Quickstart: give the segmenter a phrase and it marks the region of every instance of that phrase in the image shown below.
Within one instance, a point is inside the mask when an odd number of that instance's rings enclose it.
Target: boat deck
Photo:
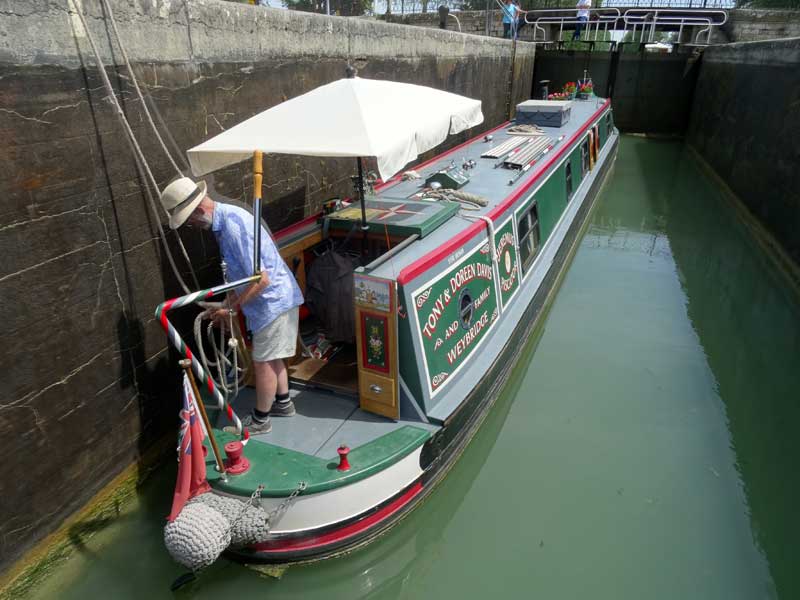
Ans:
[[[244,474],[230,477],[228,482],[221,482],[214,468],[214,460],[209,448],[207,463],[208,479],[218,491],[248,496],[260,483],[266,486],[263,496],[281,496],[291,493],[301,480],[307,484],[309,492],[324,491],[368,476],[403,458],[427,440],[438,427],[415,420],[391,420],[361,410],[356,399],[331,392],[305,388],[290,390],[298,414],[290,418],[272,418],[272,432],[251,436],[245,453],[251,462],[251,469]],[[241,415],[249,414],[255,403],[255,390],[249,387],[241,390],[239,397],[230,405]],[[215,434],[220,444],[239,439],[221,428],[230,424],[222,413],[216,416]],[[348,445],[351,470],[343,473],[336,470],[339,460],[337,450],[340,445]]]
[[[356,399],[316,389],[292,389],[290,393],[298,414],[290,418],[272,418],[272,431],[266,434],[252,435],[251,442],[267,443],[312,456],[338,460],[337,449],[344,444],[352,449],[361,446],[409,425],[415,426],[428,431],[435,431],[439,427],[418,421],[402,420],[395,421],[361,410]],[[255,389],[246,387],[231,405],[238,414],[247,416],[255,405]],[[220,415],[217,422],[218,429],[229,424],[226,417]]]

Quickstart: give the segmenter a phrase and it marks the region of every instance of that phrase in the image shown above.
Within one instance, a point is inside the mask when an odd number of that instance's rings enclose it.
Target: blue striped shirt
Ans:
[[[260,295],[240,306],[247,320],[248,327],[254,334],[267,326],[279,315],[303,303],[302,293],[294,277],[280,254],[273,240],[262,226],[261,231],[261,269],[266,271],[270,282]],[[212,222],[212,229],[219,244],[222,257],[227,265],[227,276],[229,282],[252,275],[252,267],[254,242],[252,213],[238,206],[216,202]]]

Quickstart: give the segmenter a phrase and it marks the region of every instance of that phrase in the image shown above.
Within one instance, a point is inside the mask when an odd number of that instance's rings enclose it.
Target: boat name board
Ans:
[[[426,377],[431,397],[440,391],[477,348],[485,337],[498,316],[498,310],[490,245],[486,243],[467,254],[447,271],[411,295],[422,346]]]
[[[509,302],[519,287],[519,265],[513,223],[510,217],[501,227],[495,230],[495,250],[498,262],[500,293],[503,307],[507,306]]]

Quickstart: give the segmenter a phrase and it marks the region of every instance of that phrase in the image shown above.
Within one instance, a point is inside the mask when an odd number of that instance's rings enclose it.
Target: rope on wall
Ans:
[[[179,271],[170,250],[161,221],[161,217],[151,190],[154,189],[159,196],[161,191],[144,154],[126,117],[107,74],[102,59],[83,12],[75,5],[74,12],[78,15],[92,50],[106,92],[125,131],[127,140],[132,149],[138,170],[145,180],[144,190],[159,232],[159,236],[172,271],[185,293],[191,292]],[[107,0],[103,0],[114,30],[127,67],[148,119],[162,147],[179,176],[183,174],[170,154],[152,119],[121,40],[109,6]],[[180,237],[176,235],[180,249],[188,265],[196,288],[200,287],[185,248]]]

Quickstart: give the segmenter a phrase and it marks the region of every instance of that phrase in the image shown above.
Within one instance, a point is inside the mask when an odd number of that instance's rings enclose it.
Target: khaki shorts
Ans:
[[[298,307],[294,307],[275,318],[270,324],[253,334],[252,345],[252,361],[263,362],[295,356],[298,331]]]

